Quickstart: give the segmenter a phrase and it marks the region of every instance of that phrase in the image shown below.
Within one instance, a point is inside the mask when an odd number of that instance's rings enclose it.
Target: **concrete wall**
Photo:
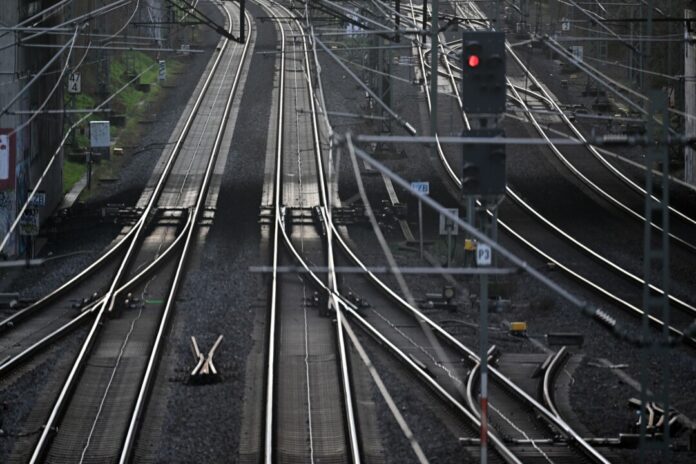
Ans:
[[[696,115],[696,45],[692,42],[685,43],[685,56],[684,75],[686,75],[684,92],[685,96],[685,113],[689,115]],[[685,147],[684,180],[691,184],[696,185],[696,149]],[[696,136],[696,120],[692,118],[685,119],[685,136],[692,137]],[[684,10],[685,18],[694,18],[692,25],[696,25],[696,5],[691,9]],[[696,31],[690,31],[686,30],[684,36],[693,38],[696,37]]]
[[[18,210],[26,200],[28,192],[36,183],[56,149],[62,136],[62,115],[40,115],[24,128],[17,130],[31,116],[10,114],[0,117],[0,132],[15,132],[10,141],[10,147],[14,155],[10,166],[12,176],[4,182],[0,178],[0,235],[4,237]],[[56,53],[56,49],[11,46],[0,52],[0,107],[4,107],[30,80],[33,75]],[[57,160],[42,183],[41,190],[47,193],[47,205],[38,210],[43,222],[62,200],[62,152]],[[38,108],[46,99],[57,81],[58,73],[52,73],[40,79],[11,107],[11,111],[27,111]],[[39,10],[53,4],[56,0],[41,0],[33,2],[22,0],[2,0],[0,4],[0,16],[4,25],[13,26],[26,17],[27,6],[34,6]],[[25,252],[23,240],[16,233],[10,244],[0,253],[11,256]],[[61,85],[46,106],[46,109],[62,109],[63,91]],[[13,44],[19,36],[12,32],[0,38],[0,47]],[[47,36],[36,39],[36,43],[49,44],[62,43],[62,38]],[[58,60],[49,71],[61,70],[63,60]],[[47,25],[61,21],[61,17],[56,15]]]

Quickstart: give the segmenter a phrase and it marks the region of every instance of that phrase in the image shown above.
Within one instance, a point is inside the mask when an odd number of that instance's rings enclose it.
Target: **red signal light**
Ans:
[[[475,68],[479,66],[480,60],[478,56],[479,55],[470,55],[468,58],[468,64],[470,68]]]

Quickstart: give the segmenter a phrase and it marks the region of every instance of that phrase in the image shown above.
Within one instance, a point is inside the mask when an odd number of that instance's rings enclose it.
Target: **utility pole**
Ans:
[[[431,135],[434,136],[437,134],[437,122],[438,100],[438,71],[439,67],[438,52],[439,16],[439,0],[431,0],[432,9],[431,26]],[[434,150],[438,150],[437,149],[434,143]]]
[[[686,114],[692,116],[685,118],[685,136],[687,138],[696,136],[696,119],[694,119],[696,112],[696,36],[693,31],[696,26],[696,5],[692,2],[691,7],[684,10],[684,16],[687,20],[685,23],[685,40],[684,69],[684,97],[685,105],[684,110]],[[684,181],[696,186],[696,149],[686,145],[684,153]]]
[[[97,78],[98,86],[98,92],[101,102],[105,101],[108,97],[110,93],[109,85],[110,75],[110,58],[109,51],[104,47],[97,50],[98,63],[97,70],[98,74]],[[101,15],[97,20],[97,34],[107,34],[107,26],[106,19],[108,15]],[[104,6],[106,4],[105,0],[101,0],[100,6]]]

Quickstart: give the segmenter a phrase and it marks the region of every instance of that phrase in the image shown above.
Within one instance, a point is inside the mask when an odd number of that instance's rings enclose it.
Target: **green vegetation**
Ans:
[[[83,163],[74,162],[74,161],[65,160],[63,166],[63,194],[67,193],[78,181],[82,177],[86,171],[86,165]]]
[[[136,140],[140,129],[138,123],[148,106],[156,102],[163,88],[159,85],[157,60],[144,53],[136,51],[129,51],[116,56],[110,63],[110,72],[109,85],[111,93],[116,92],[139,74],[143,73],[140,78],[123,89],[110,103],[113,115],[125,115],[125,124],[122,128],[111,125],[111,138],[119,144],[119,140]],[[76,109],[91,109],[96,107],[100,101],[96,95],[96,88],[86,88],[85,83],[95,81],[94,76],[87,77],[91,70],[85,70],[83,76],[83,93],[74,96]],[[89,149],[89,121],[106,119],[105,113],[95,113],[74,131],[74,143],[71,148],[75,152],[83,152]],[[86,171],[86,167],[83,163],[72,161],[66,159],[64,163],[64,191],[68,192]],[[123,159],[112,157],[112,159],[94,166],[95,178],[101,175],[112,176],[117,175]],[[184,64],[169,58],[166,63],[167,67],[167,79],[171,80],[173,75],[181,72]],[[66,106],[71,101],[72,95],[65,93]]]

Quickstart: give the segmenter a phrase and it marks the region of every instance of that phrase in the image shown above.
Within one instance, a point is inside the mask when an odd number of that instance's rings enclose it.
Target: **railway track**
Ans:
[[[102,462],[106,460],[129,461],[164,335],[177,291],[184,274],[186,259],[190,251],[223,140],[249,42],[248,37],[245,44],[237,46],[225,39],[221,43],[217,58],[213,61],[174,146],[162,165],[158,179],[153,186],[143,215],[130,233],[130,241],[108,290],[84,314],[91,314],[93,323],[78,355],[53,404],[40,436],[23,460],[31,462]],[[150,224],[153,212],[173,209],[189,211],[171,224]],[[230,3],[223,5],[228,31],[241,19],[233,15]],[[138,297],[125,302],[124,289],[131,290]],[[162,269],[152,276],[155,265],[162,265]],[[175,261],[171,260],[174,250],[178,251]]]
[[[578,250],[576,254],[580,259],[572,259],[573,265],[567,264],[567,260],[556,257],[542,248],[548,246],[547,241],[542,245],[540,240],[534,240],[506,222],[503,215],[498,221],[499,226],[547,262],[552,263],[566,274],[633,316],[642,317],[643,313],[641,308],[640,293],[630,290],[642,287],[645,283],[639,276],[615,263],[575,238],[553,223],[521,197],[512,187],[507,186],[507,194],[524,212],[540,222],[560,238],[559,242],[566,242]],[[673,295],[668,295],[669,301],[673,309],[673,317],[669,329],[671,335],[692,347],[696,347],[696,338],[692,336],[684,336],[683,330],[693,322],[696,315],[695,307],[691,303]],[[442,53],[446,72],[441,72],[448,78],[460,109],[462,105],[457,86],[458,81],[453,71],[461,68],[449,62],[448,53]],[[449,179],[457,188],[461,187],[461,182],[451,165],[447,155],[442,147],[438,145],[438,154]],[[527,116],[534,118],[515,86],[508,82],[508,87],[515,102],[523,107]],[[608,289],[603,278],[589,278],[590,274],[606,275],[615,281],[617,276],[631,285],[616,284],[615,289]],[[578,263],[589,259],[602,265],[606,270],[597,270],[596,266],[589,264],[581,266]],[[650,314],[649,319],[652,325],[661,328],[663,324],[659,317]],[[422,53],[421,58],[421,71],[424,76],[429,69]],[[469,126],[466,115],[460,111],[465,127]],[[429,104],[430,99],[429,88],[425,84],[424,89]],[[661,289],[651,285],[651,290],[655,293],[662,293]],[[541,125],[535,120],[536,125],[541,131]],[[560,154],[558,148],[554,147],[554,151]],[[513,53],[509,48],[508,53]]]
[[[311,268],[313,261],[306,259],[301,251],[293,249],[294,256],[312,277],[317,285],[330,292],[338,299],[340,304],[368,333],[377,338],[408,366],[420,375],[421,379],[434,389],[468,420],[473,434],[477,434],[479,424],[468,409],[461,404],[456,398],[458,388],[451,386],[445,387],[431,377],[420,364],[398,347],[392,339],[404,337],[402,333],[383,335],[400,324],[387,322],[388,327],[381,330],[369,322],[357,312],[353,304],[348,301],[334,288],[329,288],[316,273],[312,272]],[[590,447],[585,444],[570,428],[542,406],[520,390],[515,388],[509,380],[505,383],[501,374],[497,372],[496,380],[513,387],[517,394],[531,403],[530,407],[534,412],[546,411],[549,420],[558,420],[563,431],[571,436],[580,443],[579,447],[575,452],[579,462],[585,462],[585,453],[598,462],[606,462],[603,458]],[[428,318],[391,290],[373,274],[369,272],[346,243],[332,222],[328,222],[328,228],[333,231],[337,243],[369,277],[383,291],[387,292],[389,296],[408,309],[420,321]],[[497,456],[505,462],[518,462],[514,454],[492,433],[491,437],[495,445]],[[456,381],[457,376],[449,372],[448,377]],[[452,359],[458,359],[462,357],[461,351]],[[465,349],[467,357],[474,353]],[[443,329],[434,324],[442,333],[446,333]],[[325,107],[324,114],[328,113]],[[450,335],[449,342],[453,341]],[[462,349],[464,345],[458,344]]]
[[[276,125],[273,164],[273,199],[268,206],[272,208],[271,257],[273,272],[271,282],[268,318],[265,413],[263,458],[265,462],[361,462],[361,447],[357,433],[343,324],[339,314],[334,327],[330,318],[325,317],[332,297],[312,305],[312,289],[294,275],[278,274],[277,268],[290,258],[284,249],[301,249],[303,254],[316,263],[328,263],[330,271],[322,277],[322,282],[335,288],[336,278],[333,270],[333,252],[329,241],[316,232],[312,219],[313,211],[326,211],[327,201],[322,150],[319,139],[313,87],[306,41],[297,18],[279,3],[259,1],[272,17],[278,18],[280,41],[278,72]]]

